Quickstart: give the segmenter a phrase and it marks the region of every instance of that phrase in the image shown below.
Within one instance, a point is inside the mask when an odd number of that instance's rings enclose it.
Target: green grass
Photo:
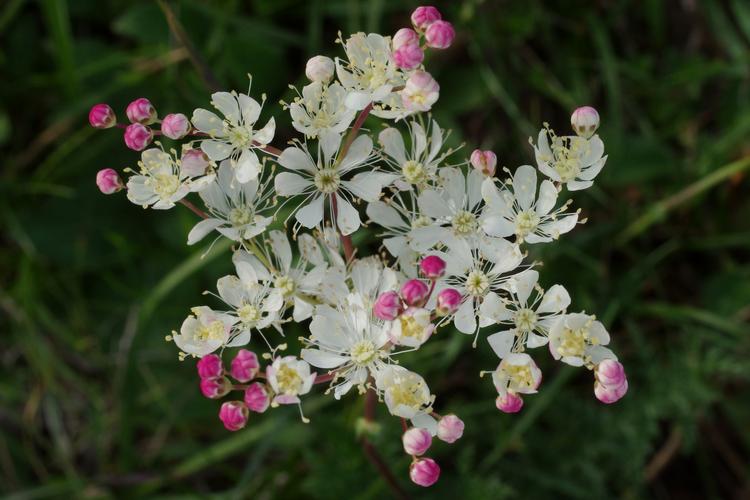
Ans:
[[[448,329],[409,359],[438,395],[438,412],[458,412],[468,424],[464,439],[451,447],[439,443],[433,450],[444,472],[438,487],[421,491],[407,483],[408,460],[400,450],[400,425],[378,408],[383,431],[373,439],[410,495],[434,498],[741,498],[749,492],[750,350],[750,196],[750,8],[741,0],[693,2],[641,1],[461,1],[437,3],[460,32],[454,48],[430,55],[427,64],[441,84],[441,97],[433,115],[453,132],[452,143],[492,148],[509,168],[534,161],[527,139],[544,121],[565,132],[572,106],[593,103],[600,111],[609,160],[595,187],[574,196],[589,222],[555,244],[533,249],[532,258],[543,259],[542,284],[564,283],[571,292],[574,309],[595,313],[606,323],[631,379],[630,394],[617,405],[605,406],[594,400],[590,374],[543,360],[544,384],[519,415],[502,415],[494,408],[493,387],[477,371],[494,367],[493,355]],[[174,347],[163,339],[230,267],[228,245],[219,243],[207,257],[184,243],[195,216],[180,207],[167,213],[146,212],[119,196],[103,197],[92,182],[98,168],[134,166],[138,156],[124,149],[118,131],[94,132],[85,118],[91,104],[109,101],[119,113],[133,97],[148,96],[161,112],[189,111],[210,101],[202,80],[172,35],[157,3],[149,1],[10,1],[0,4],[0,144],[0,220],[3,227],[0,254],[0,493],[9,498],[385,498],[389,490],[365,459],[354,435],[363,402],[352,396],[339,403],[317,394],[305,402],[311,425],[301,424],[293,407],[254,417],[247,430],[231,435],[217,422],[218,405],[199,396],[193,362],[179,363]],[[253,73],[253,91],[269,95],[266,113],[277,115],[279,145],[294,135],[276,102],[291,97],[287,83],[302,83],[304,61],[316,53],[338,54],[336,31],[372,30],[391,34],[404,25],[415,2],[319,0],[185,1],[172,2],[193,44],[224,87],[246,89],[246,73]],[[372,251],[378,244],[367,234],[360,243]]]

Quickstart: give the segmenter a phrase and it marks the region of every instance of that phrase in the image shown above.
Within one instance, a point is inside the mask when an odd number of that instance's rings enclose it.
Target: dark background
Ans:
[[[573,297],[572,309],[596,313],[608,328],[629,374],[630,392],[622,402],[606,407],[593,398],[591,373],[554,364],[542,349],[536,356],[545,374],[540,394],[528,397],[520,415],[503,415],[495,409],[492,383],[476,375],[497,362],[488,348],[472,350],[468,338],[447,330],[403,362],[425,375],[438,400],[437,411],[459,413],[468,424],[464,438],[453,446],[437,443],[430,452],[444,469],[438,485],[426,491],[407,482],[408,459],[400,449],[400,425],[380,408],[382,432],[374,441],[411,495],[435,498],[749,498],[750,411],[748,319],[750,315],[750,210],[747,171],[750,165],[750,5],[745,1],[466,1],[437,4],[460,33],[450,50],[431,52],[425,64],[442,85],[434,116],[452,131],[451,143],[492,148],[507,167],[534,162],[528,139],[546,121],[564,134],[572,108],[589,103],[599,108],[609,160],[594,187],[574,197],[590,221],[554,244],[533,247],[531,258],[543,259],[542,286],[563,282]],[[0,4],[0,221],[0,492],[17,499],[169,496],[215,498],[386,498],[391,493],[364,457],[353,433],[363,400],[352,395],[339,404],[317,392],[304,401],[312,424],[302,425],[293,406],[255,417],[244,431],[228,434],[217,419],[218,403],[200,397],[193,362],[179,363],[175,347],[163,339],[231,266],[226,244],[201,261],[204,248],[186,248],[186,235],[196,218],[188,210],[144,211],[121,196],[103,197],[93,184],[97,169],[134,167],[139,155],[125,149],[118,130],[96,131],[87,126],[86,111],[96,102],[109,102],[120,116],[132,98],[148,96],[162,114],[208,106],[209,94],[154,2],[128,0],[7,0]],[[184,0],[172,4],[190,39],[226,88],[247,89],[247,72],[254,75],[253,93],[270,97],[263,117],[277,116],[277,145],[295,136],[277,100],[291,98],[288,83],[303,84],[304,61],[314,54],[341,55],[335,32],[374,31],[389,35],[408,23],[415,1],[214,1]],[[371,233],[355,240],[370,252],[378,247]]]

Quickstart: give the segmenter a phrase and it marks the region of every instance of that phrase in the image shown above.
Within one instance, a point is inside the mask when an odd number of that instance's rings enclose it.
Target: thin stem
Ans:
[[[208,215],[203,211],[198,208],[193,204],[189,201],[184,198],[180,200],[179,199],[179,203],[185,206],[189,209],[194,213],[203,219],[207,219]]]

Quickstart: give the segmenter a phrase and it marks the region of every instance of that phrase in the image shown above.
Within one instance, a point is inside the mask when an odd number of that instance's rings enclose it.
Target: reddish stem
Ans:
[[[323,375],[319,374],[316,378],[314,384],[320,384],[325,383],[330,381],[334,378],[335,374],[335,372],[330,372],[332,373],[321,374]]]
[[[184,198],[178,201],[180,203],[185,206],[198,216],[204,219],[208,219],[208,215],[203,211],[198,208],[193,204],[189,201]]]

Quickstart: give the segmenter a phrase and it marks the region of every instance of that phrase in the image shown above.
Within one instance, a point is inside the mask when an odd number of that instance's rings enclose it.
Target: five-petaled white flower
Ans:
[[[295,129],[309,138],[316,138],[322,132],[329,130],[340,134],[347,130],[357,111],[345,106],[346,91],[339,83],[335,82],[329,85],[324,82],[317,81],[303,87],[301,96],[299,96],[288,106],[292,120],[292,124]]]
[[[272,401],[272,405],[293,404],[300,404],[299,396],[307,394],[311,389],[316,377],[316,373],[311,373],[309,364],[303,360],[298,359],[294,356],[276,357],[272,364],[267,366],[266,371],[266,376],[271,387],[275,395]]]
[[[223,346],[231,347],[233,345],[230,339],[233,325],[237,322],[237,318],[229,314],[214,311],[206,306],[199,306],[191,309],[192,314],[187,317],[180,328],[180,332],[173,335],[173,339],[178,348],[185,353],[193,356],[202,357]]]
[[[426,428],[433,436],[437,431],[437,421],[430,415],[435,398],[431,393],[423,377],[398,365],[389,365],[378,373],[375,380],[377,390],[382,395],[388,409],[392,415],[410,420],[415,427]]]
[[[617,359],[613,352],[604,346],[609,343],[610,337],[602,323],[596,320],[594,316],[581,313],[571,313],[560,317],[553,325],[549,332],[549,348],[554,358],[573,366],[593,366],[606,359]]]
[[[533,360],[528,354],[522,353],[511,353],[503,358],[496,369],[492,374],[493,382],[498,392],[501,396],[508,392],[527,394],[536,393],[542,379],[542,375],[541,371]]]
[[[608,156],[603,156],[605,146],[597,134],[588,139],[578,136],[556,136],[553,131],[548,128],[542,128],[539,133],[537,143],[534,147],[536,159],[539,170],[554,181],[565,184],[570,191],[583,190],[593,185],[593,180],[602,169]]]

